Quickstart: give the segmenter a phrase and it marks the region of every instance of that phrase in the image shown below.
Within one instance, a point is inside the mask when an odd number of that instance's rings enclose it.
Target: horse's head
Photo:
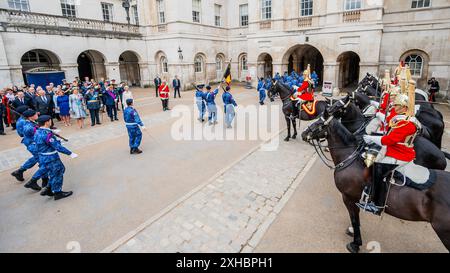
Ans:
[[[321,117],[315,122],[308,126],[302,134],[302,137],[303,141],[308,142],[312,142],[310,141],[315,140],[319,141],[326,138],[328,134],[328,127],[330,123],[333,119],[334,118],[331,114],[330,116],[326,110]]]
[[[351,101],[351,99],[350,95],[347,95],[346,97],[336,102],[327,109],[328,114],[337,118],[343,117],[342,116],[342,115],[346,110]]]
[[[272,85],[271,86],[268,91],[268,96],[271,102],[274,102],[274,95],[275,97],[276,93],[278,93],[277,89],[276,85],[277,87],[278,81],[276,80],[274,80]]]

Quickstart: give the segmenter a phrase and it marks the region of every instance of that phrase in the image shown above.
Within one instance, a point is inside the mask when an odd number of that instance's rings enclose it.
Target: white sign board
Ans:
[[[324,81],[323,84],[322,90],[322,94],[323,96],[327,96],[331,97],[333,94],[333,84],[332,82]]]

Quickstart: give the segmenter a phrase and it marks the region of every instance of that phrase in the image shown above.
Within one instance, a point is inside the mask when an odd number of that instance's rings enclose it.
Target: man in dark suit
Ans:
[[[176,75],[174,80],[173,81],[174,94],[174,98],[176,98],[176,95],[178,91],[178,95],[180,99],[181,97],[180,92],[181,84],[180,80],[179,80],[177,75]]]
[[[6,108],[4,104],[2,102],[4,94],[3,91],[0,91],[0,135],[6,135],[4,131],[3,118],[5,114],[6,116]]]
[[[159,89],[160,85],[161,87],[161,83],[162,83],[160,78],[158,74],[154,80],[154,82],[156,90],[156,97],[158,97]]]
[[[27,104],[31,109],[36,110],[35,107],[35,97],[36,99],[35,89],[32,87],[31,87],[27,89],[26,88],[24,94],[25,100]]]
[[[45,91],[41,89],[39,90],[38,91],[38,97],[36,97],[35,102],[35,108],[38,113],[38,115],[46,115],[53,116],[54,105],[53,100],[51,96],[47,95]],[[53,119],[51,119],[51,129],[56,129],[54,126]]]

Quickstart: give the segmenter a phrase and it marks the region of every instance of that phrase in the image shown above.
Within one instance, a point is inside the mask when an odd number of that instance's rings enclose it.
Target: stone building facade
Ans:
[[[156,74],[169,79],[178,74],[187,88],[191,82],[218,81],[230,59],[234,79],[244,80],[249,74],[254,82],[259,77],[280,72],[305,69],[308,62],[322,80],[329,81],[339,87],[352,86],[367,73],[381,74],[384,69],[394,70],[400,61],[406,61],[413,68],[413,74],[421,89],[427,88],[427,80],[434,75],[440,82],[443,95],[448,91],[450,67],[450,0],[442,0],[231,0],[130,0],[130,25],[121,0],[2,0],[0,4],[0,79],[3,86],[12,83],[18,85],[24,83],[24,73],[37,67],[44,67],[64,71],[66,78],[83,77],[106,78],[126,81],[130,84],[143,86],[151,84]]]

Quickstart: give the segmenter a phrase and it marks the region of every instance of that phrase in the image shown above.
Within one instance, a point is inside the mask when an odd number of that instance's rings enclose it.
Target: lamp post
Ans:
[[[178,50],[179,58],[182,62],[183,59],[182,50],[180,46],[179,46]]]
[[[123,0],[122,5],[126,12],[127,16],[127,18],[126,18],[129,25],[130,25],[130,6],[131,8],[130,0]]]

